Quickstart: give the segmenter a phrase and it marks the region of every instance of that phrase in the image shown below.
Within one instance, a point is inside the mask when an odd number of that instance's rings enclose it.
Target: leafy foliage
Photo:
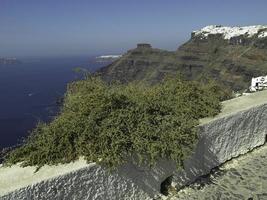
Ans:
[[[82,156],[89,162],[93,161],[104,165],[111,168],[114,168],[124,163],[129,157],[136,158],[137,163],[144,163],[152,166],[160,158],[168,158],[174,160],[178,167],[182,167],[183,160],[188,156],[197,140],[197,134],[195,128],[198,123],[199,118],[216,115],[220,110],[219,93],[215,90],[210,90],[214,85],[204,86],[200,86],[196,83],[184,81],[178,78],[169,78],[162,82],[152,86],[148,86],[143,83],[129,83],[128,85],[116,84],[106,84],[99,78],[87,76],[86,79],[69,84],[62,109],[59,115],[49,124],[40,123],[21,147],[16,148],[8,154],[5,163],[10,164],[21,162],[23,166],[36,165],[40,167],[46,164],[52,165],[59,163],[67,163],[75,160]]]

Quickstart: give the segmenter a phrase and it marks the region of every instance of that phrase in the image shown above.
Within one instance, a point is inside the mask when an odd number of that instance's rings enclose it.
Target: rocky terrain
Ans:
[[[109,81],[118,80],[122,82],[128,82],[136,80],[144,80],[153,83],[162,80],[166,74],[174,74],[179,73],[184,77],[189,80],[205,81],[210,78],[235,91],[240,91],[248,88],[251,78],[253,77],[267,74],[267,26],[230,27],[213,26],[209,26],[197,31],[192,32],[191,39],[181,46],[174,52],[152,48],[153,47],[139,45],[138,47],[127,52],[123,57],[111,64],[99,70],[98,73],[102,76],[104,80]]]
[[[105,80],[109,82],[118,80],[124,83],[137,80],[147,80],[151,82],[157,81],[163,78],[159,69],[164,68],[168,66],[171,68],[178,68],[177,62],[178,62],[174,52],[171,52],[159,49],[155,49],[150,46],[143,46],[140,44],[138,44],[137,48],[130,50],[119,59],[114,62],[106,67],[100,69],[98,72],[103,78]]]

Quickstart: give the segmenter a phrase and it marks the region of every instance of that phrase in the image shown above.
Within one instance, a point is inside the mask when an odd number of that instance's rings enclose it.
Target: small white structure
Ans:
[[[251,82],[250,91],[253,92],[261,90],[267,89],[267,76],[259,76],[261,77],[252,78]]]

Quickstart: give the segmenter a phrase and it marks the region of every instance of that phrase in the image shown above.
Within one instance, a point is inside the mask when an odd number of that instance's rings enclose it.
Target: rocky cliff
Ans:
[[[127,52],[122,58],[107,66],[97,72],[107,81],[118,80],[124,82],[128,82],[136,80],[144,80],[153,83],[162,80],[166,74],[170,74],[181,73],[185,78],[189,80],[206,81],[207,78],[211,78],[235,91],[239,91],[248,88],[251,78],[253,77],[267,74],[267,26],[230,27],[214,26],[208,26],[200,30],[192,32],[190,40],[178,48],[176,52],[172,52],[153,48],[148,46],[145,48],[138,47]]]
[[[171,52],[159,49],[152,48],[150,45],[142,46],[142,44],[138,44],[137,48],[130,50],[119,59],[107,66],[102,68],[97,72],[101,75],[103,79],[109,82],[112,81],[129,82],[137,80],[147,80],[152,83],[157,81],[163,78],[164,73],[162,73],[160,69],[164,69],[168,66],[175,69],[179,67],[178,64],[178,60],[175,54],[175,52]]]

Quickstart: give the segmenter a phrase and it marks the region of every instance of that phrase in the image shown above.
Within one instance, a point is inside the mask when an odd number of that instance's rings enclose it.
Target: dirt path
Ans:
[[[226,163],[219,168],[220,175],[213,175],[209,176],[210,182],[201,187],[199,183],[193,184],[193,185],[182,190],[173,196],[168,198],[168,200],[230,200],[267,200],[267,144],[247,154]]]

